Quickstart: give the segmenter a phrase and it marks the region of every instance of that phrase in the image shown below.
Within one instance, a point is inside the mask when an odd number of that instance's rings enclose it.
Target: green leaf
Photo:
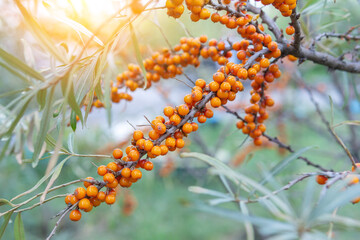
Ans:
[[[222,174],[231,180],[237,185],[244,188],[243,185],[246,184],[256,189],[260,192],[267,195],[276,205],[289,215],[293,213],[291,208],[278,197],[272,194],[272,192],[266,188],[255,181],[251,179],[246,176],[236,172],[228,166],[219,160],[202,153],[190,152],[192,153],[181,153],[179,156],[189,158],[195,158],[203,161],[214,167],[215,167],[216,171],[213,171],[218,174]]]
[[[63,166],[67,160],[71,158],[71,156],[68,156],[57,165],[52,171],[53,172],[54,172],[45,189],[43,194],[40,198],[40,202],[44,202],[46,195],[51,187],[59,176],[61,172]]]
[[[13,211],[10,212],[4,215],[4,221],[0,228],[0,239],[1,239],[5,231],[11,217],[13,213]]]
[[[188,191],[199,194],[203,194],[207,195],[212,196],[223,198],[229,198],[233,199],[230,194],[227,194],[213,190],[212,190],[205,188],[197,186],[190,186],[189,188],[188,186]]]
[[[20,71],[36,79],[43,81],[45,81],[44,77],[38,72],[16,57],[11,54],[10,54],[1,48],[0,49],[0,57],[8,64],[15,68],[15,69]]]
[[[138,40],[136,36],[135,32],[131,23],[128,25],[130,26],[130,30],[131,34],[132,42],[134,46],[136,57],[138,64],[140,67],[142,71],[142,73],[145,83],[143,89],[146,89],[148,85],[148,81],[146,77],[146,70],[143,63],[143,58],[142,58],[139,46]]]
[[[7,205],[11,206],[12,207],[16,206],[15,205],[11,203],[11,202],[6,199],[1,198],[0,201],[0,206]]]
[[[260,183],[262,185],[266,184],[271,178],[276,175],[283,169],[293,161],[295,160],[302,154],[310,149],[314,148],[314,146],[310,146],[301,149],[293,154],[292,154],[280,162],[274,167],[272,169],[269,173]]]
[[[15,219],[14,224],[14,234],[15,240],[25,240],[25,232],[23,222],[21,217],[21,213],[18,213],[18,214]]]
[[[70,119],[70,123],[71,127],[75,133],[76,130],[77,124],[76,114],[75,111],[72,110],[71,112]]]
[[[71,108],[76,114],[80,119],[83,124],[83,118],[81,110],[76,100],[74,91],[74,87],[70,77],[70,73],[67,73],[61,81],[61,86],[63,94],[63,95],[67,100]]]
[[[42,111],[44,109],[46,101],[47,89],[44,89],[40,90],[37,94],[37,101],[39,105],[40,106],[39,111]]]
[[[32,85],[33,83],[26,77],[21,74],[20,73],[19,71],[15,70],[9,66],[8,66],[5,64],[1,62],[0,61],[0,66],[1,66],[7,70],[9,72],[20,79],[28,84]]]
[[[34,35],[38,40],[40,42],[41,42],[40,46],[47,50],[53,55],[62,63],[67,63],[66,58],[58,48],[56,47],[51,38],[48,34],[35,19],[27,10],[23,5],[22,5],[20,0],[15,0],[15,3],[24,17],[26,23]]]
[[[16,196],[9,201],[13,202],[15,200],[28,194],[31,193],[41,186],[48,178],[54,174],[55,170],[57,170],[60,164],[64,164],[62,163],[70,157],[68,157],[65,159],[54,168],[46,175],[41,178],[32,188]],[[62,168],[62,165],[61,166]]]
[[[18,123],[25,113],[25,110],[26,112],[28,106],[32,99],[32,95],[28,95],[28,97],[27,95],[23,101],[25,101],[24,105],[22,106],[20,110],[17,114],[17,116],[6,133],[4,134],[10,137]]]
[[[54,85],[51,89],[50,93],[46,102],[44,111],[41,120],[40,124],[41,126],[34,148],[34,152],[32,158],[33,162],[31,166],[36,167],[39,161],[39,155],[43,146],[49,127],[49,125],[51,118],[51,108],[53,103],[55,86]]]
[[[49,147],[50,146],[53,150],[55,148],[56,144],[56,140],[49,134],[47,134],[45,140],[45,141]],[[60,150],[65,153],[70,154],[70,152],[68,150],[63,147],[61,147]]]
[[[104,102],[104,96],[102,90],[100,81],[99,80],[95,86],[95,90],[96,96],[101,102]]]

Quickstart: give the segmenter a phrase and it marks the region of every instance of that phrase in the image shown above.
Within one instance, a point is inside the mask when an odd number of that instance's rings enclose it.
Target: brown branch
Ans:
[[[295,31],[294,38],[294,42],[292,44],[296,50],[300,52],[301,33],[301,29],[299,21],[300,15],[301,14],[297,14],[295,9],[294,9],[290,17],[291,21],[291,25],[294,27]]]
[[[262,135],[270,141],[278,145],[280,149],[281,148],[285,149],[288,151],[292,153],[296,153],[295,152],[290,145],[287,145],[283,143],[276,137],[271,137],[268,135],[264,133]],[[299,156],[298,159],[300,159],[307,163],[307,165],[309,165],[319,169],[322,171],[329,172],[333,172],[333,170],[329,170],[324,168],[319,165],[312,162],[307,158],[302,156]],[[233,115],[240,120],[245,121],[237,112],[231,110],[227,107],[226,106],[222,106],[225,110],[226,108],[226,112],[231,114]]]
[[[47,240],[49,240],[54,236],[57,229],[59,225],[62,220],[66,215],[66,214],[72,210],[76,207],[77,207],[76,203],[75,205],[71,205],[69,206],[65,209],[56,223],[53,229],[50,234],[46,239]]]
[[[360,62],[352,62],[339,59],[328,54],[308,49],[304,47],[300,46],[299,51],[294,48],[294,46],[287,46],[287,44],[278,43],[280,50],[281,48],[282,54],[283,56],[287,56],[289,54],[293,55],[298,58],[302,58],[306,60],[309,60],[315,63],[325,66],[329,67],[331,69],[344,71],[352,73],[360,73]]]
[[[360,36],[358,35],[351,35],[347,33],[343,34],[337,33],[322,33],[315,38],[315,42],[319,41],[324,38],[336,38],[343,39],[347,41],[358,41],[360,40]]]
[[[335,133],[332,127],[329,122],[325,117],[319,105],[316,100],[315,100],[311,91],[304,83],[305,88],[308,93],[310,97],[311,102],[313,103],[319,116],[331,135],[335,138],[336,142],[341,146],[345,153],[349,158],[353,166],[356,168],[356,165],[354,157],[352,155],[348,149],[342,141]]]

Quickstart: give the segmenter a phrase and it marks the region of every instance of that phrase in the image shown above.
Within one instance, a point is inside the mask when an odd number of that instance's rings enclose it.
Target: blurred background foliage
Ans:
[[[50,154],[46,153],[35,168],[33,151],[40,153],[44,143],[37,144],[43,125],[44,109],[39,113],[39,105],[49,103],[50,85],[45,85],[73,67],[72,76],[65,78],[74,82],[74,97],[77,104],[102,81],[107,83],[123,71],[128,63],[137,63],[130,30],[126,25],[130,15],[137,36],[142,57],[148,57],[152,53],[167,46],[167,41],[174,47],[182,36],[207,34],[209,38],[223,39],[238,39],[237,34],[209,21],[191,22],[187,13],[178,21],[168,17],[164,9],[145,12],[136,18],[127,9],[119,14],[115,10],[124,7],[124,1],[14,1],[2,0],[0,4],[2,11],[0,18],[0,47],[25,63],[43,76],[44,80],[37,80],[25,69],[20,70],[10,64],[5,54],[1,54],[0,108],[1,140],[0,181],[4,183],[0,197],[8,200],[34,186],[45,174],[48,167]],[[156,161],[154,172],[144,174],[144,180],[129,189],[120,191],[121,198],[112,206],[100,206],[89,214],[85,214],[80,222],[72,223],[66,217],[54,239],[112,239],[116,238],[143,239],[245,239],[247,231],[243,220],[232,215],[240,216],[238,204],[233,202],[224,203],[214,207],[208,205],[208,197],[188,191],[189,186],[199,186],[228,194],[228,190],[219,179],[219,173],[209,173],[208,165],[192,158],[180,158],[179,153],[175,152]],[[309,86],[329,121],[333,117],[334,124],[346,120],[359,119],[360,106],[359,97],[359,76],[341,72],[333,72],[307,61],[300,65],[284,60],[282,64],[283,75],[270,89],[276,104],[267,123],[267,134],[277,137],[297,150],[314,146],[303,155],[324,167],[338,171],[350,170],[352,164],[323,125],[303,85]],[[48,116],[49,134],[56,139],[62,134],[61,144],[76,153],[85,154],[109,154],[113,148],[127,145],[132,128],[126,121],[134,125],[146,123],[144,115],[151,119],[161,113],[163,106],[178,104],[189,89],[183,83],[169,79],[163,80],[147,91],[139,89],[133,95],[133,101],[119,104],[107,105],[105,109],[94,109],[84,123],[78,122],[75,134],[69,125],[71,108],[75,112],[58,83],[55,89],[54,102],[50,103]],[[271,169],[288,156],[287,152],[270,143],[261,148],[255,148],[235,126],[236,118],[219,109],[212,120],[200,127],[195,136],[191,136],[182,152],[199,152],[210,155],[231,166],[232,170],[259,182]],[[311,45],[314,38],[322,32],[332,32],[343,33],[360,22],[359,1],[353,0],[338,1],[320,0],[307,0],[298,3],[302,26],[307,46]],[[345,216],[355,221],[350,223],[344,220],[333,227],[331,223],[309,229],[316,235],[305,236],[304,239],[336,239],[357,239],[359,228],[358,205],[347,204],[353,197],[351,192],[346,192],[345,199],[333,208],[322,213]],[[43,239],[48,235],[56,221],[53,217],[65,206],[62,197],[22,214],[27,239]],[[317,205],[322,187],[315,184],[314,177],[310,177],[278,196],[292,207],[299,217],[306,210]],[[110,161],[105,159],[85,157],[72,157],[64,165],[55,185],[96,174],[96,169],[92,163],[99,165]],[[263,186],[270,191],[277,190],[302,173],[317,171],[300,160],[294,160]],[[356,44],[338,39],[324,39],[315,46],[319,50],[338,56],[354,48]],[[341,126],[336,130],[358,160],[360,145],[357,126]],[[201,78],[210,79],[217,66],[210,61],[204,60],[198,70],[190,67],[185,71],[191,79]],[[250,215],[272,219],[274,223],[281,220],[260,203],[247,204]],[[249,98],[246,92],[228,107],[242,113],[242,108]],[[92,33],[96,34],[97,40],[90,41],[79,62],[73,63]],[[2,239],[13,239],[14,214]],[[24,115],[12,132],[7,132],[24,105]],[[254,221],[256,239],[263,239],[258,222]],[[284,29],[288,23],[286,18],[279,17],[276,22]],[[72,192],[74,185],[58,190],[57,194]],[[38,86],[45,86],[47,96],[38,95]],[[29,16],[19,11],[19,3],[28,10]],[[240,189],[242,184],[231,182],[232,189]],[[34,29],[31,17],[40,25],[39,29]],[[275,237],[272,239],[297,239],[290,236]],[[304,197],[311,197],[308,205],[304,206]],[[271,16],[277,15],[269,8],[264,8]],[[42,192],[47,184],[43,184],[36,192]],[[10,207],[2,205],[1,213]],[[53,147],[47,145],[47,151],[54,151]],[[335,199],[342,194],[329,195]],[[150,6],[164,6],[161,2]],[[27,103],[28,97],[33,93],[31,100]],[[72,88],[67,82],[66,89]],[[334,103],[332,108],[329,95]],[[81,109],[85,118],[85,108]],[[58,162],[66,157],[60,156]]]

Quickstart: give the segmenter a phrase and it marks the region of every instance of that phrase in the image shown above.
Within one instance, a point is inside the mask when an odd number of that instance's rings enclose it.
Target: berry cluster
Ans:
[[[121,99],[131,100],[131,96],[126,93],[117,92],[122,89],[133,91],[140,87],[149,88],[153,82],[158,82],[161,78],[168,79],[183,74],[183,67],[191,65],[197,68],[200,64],[199,57],[208,58],[217,63],[222,67],[212,75],[212,81],[208,83],[203,79],[197,79],[189,94],[184,97],[184,103],[174,107],[169,105],[163,109],[164,116],[157,116],[153,121],[148,120],[151,127],[147,137],[142,130],[134,130],[131,142],[124,152],[118,148],[113,151],[113,162],[98,167],[98,175],[102,176],[102,181],[97,181],[90,177],[83,181],[86,188],[78,188],[73,194],[66,197],[65,202],[75,208],[70,215],[71,220],[79,220],[81,216],[79,209],[87,212],[101,203],[114,204],[116,197],[116,189],[119,185],[126,188],[139,180],[142,176],[141,168],[149,171],[153,169],[153,164],[150,160],[184,147],[184,138],[199,128],[198,123],[204,123],[214,114],[211,108],[217,108],[235,100],[237,93],[244,90],[245,85],[251,85],[250,98],[250,105],[245,108],[245,115],[236,125],[245,134],[249,135],[253,140],[255,145],[262,145],[261,137],[267,129],[263,122],[268,118],[267,107],[274,106],[274,100],[266,94],[269,84],[282,75],[276,61],[282,57],[281,50],[269,34],[264,33],[265,29],[246,10],[246,1],[234,1],[236,11],[230,9],[231,0],[224,0],[222,5],[215,5],[212,1],[200,0],[186,0],[185,4],[190,11],[192,21],[211,18],[214,23],[218,22],[230,29],[236,29],[242,39],[234,42],[228,41],[208,40],[205,35],[198,38],[182,38],[179,44],[172,49],[164,48],[161,52],[156,52],[149,58],[143,61],[147,76],[143,76],[140,66],[133,64],[128,64],[128,70],[118,75],[115,83],[111,83],[112,101],[117,103]],[[183,0],[167,0],[168,15],[177,18],[184,12]],[[272,4],[280,10],[285,17],[291,14],[293,7],[290,0],[282,1],[263,0],[264,4]],[[288,35],[294,34],[295,30],[290,24],[285,30]],[[102,103],[97,99],[93,105],[101,107]],[[216,10],[212,15],[206,5]],[[218,13],[223,10],[227,11],[223,16]],[[232,54],[236,55],[236,60],[231,60]],[[105,187],[106,191],[99,191]]]
[[[190,18],[195,22],[200,20],[201,19],[205,20],[209,18],[211,13],[210,12],[207,8],[204,8],[204,5],[210,2],[210,0],[186,0],[185,2],[187,7],[191,12]],[[183,4],[184,0],[167,0],[166,3],[166,7],[168,10],[167,14],[172,17],[177,18],[181,17],[184,11],[184,6]]]
[[[267,5],[271,4],[277,9],[281,12],[282,16],[287,17],[288,17],[292,14],[292,10],[296,8],[296,0],[261,0],[261,2],[262,4]]]

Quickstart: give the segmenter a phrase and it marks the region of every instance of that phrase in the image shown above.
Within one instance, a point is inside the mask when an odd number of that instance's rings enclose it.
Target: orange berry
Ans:
[[[206,81],[202,79],[197,79],[195,83],[195,85],[201,88],[204,88],[206,85]]]
[[[269,59],[268,58],[264,58],[260,60],[260,65],[262,68],[266,68],[269,67],[270,63]]]
[[[72,210],[69,215],[70,220],[73,221],[79,221],[81,218],[81,212],[79,210],[75,209],[76,210]]]
[[[191,123],[185,123],[182,127],[182,131],[187,134],[191,133],[193,129],[192,130],[192,126]]]
[[[175,114],[173,114],[170,118],[170,122],[171,124],[176,126],[177,125],[181,122],[181,117],[179,115]]]
[[[153,163],[150,161],[148,161],[144,163],[144,169],[148,171],[151,171],[153,168]]]
[[[267,47],[268,47],[268,49],[272,52],[276,51],[278,48],[277,43],[273,41],[269,43]]]
[[[70,202],[72,205],[76,204],[79,200],[75,195],[71,195],[70,198]]]
[[[98,199],[102,202],[105,201],[106,193],[102,191],[98,192],[98,193],[96,197]]]
[[[131,176],[131,172],[130,168],[123,168],[121,172],[121,175],[125,178],[129,178]]]
[[[102,165],[98,167],[97,171],[98,175],[103,176],[107,173],[107,169],[106,166]]]
[[[89,199],[90,205],[88,208],[84,209],[85,212],[90,212],[93,208],[94,205],[92,204],[90,200]]]
[[[160,147],[161,151],[161,155],[166,155],[168,152],[168,147],[165,145],[161,145]]]
[[[161,135],[165,133],[166,131],[166,127],[163,123],[160,123],[156,124],[156,125],[154,129],[157,133]]]
[[[176,139],[176,147],[179,148],[183,148],[185,144],[184,140],[182,139]]]
[[[92,183],[85,181],[83,183],[86,188],[92,185]],[[85,178],[85,180],[94,180],[94,178],[92,177],[89,177]]]
[[[179,115],[184,116],[188,114],[190,110],[189,109],[187,105],[185,104],[181,104],[183,105],[178,106],[178,110],[177,108]]]
[[[217,108],[221,106],[221,102],[220,98],[216,97],[215,97],[211,99],[210,103],[212,107]]]
[[[182,139],[183,138],[183,134],[179,131],[176,131],[174,134],[174,138],[177,139],[181,138]]]
[[[197,119],[199,123],[205,123],[207,119],[208,118],[204,115],[199,115]]]
[[[153,147],[154,146],[152,141],[148,140],[146,140],[144,144],[144,150],[148,152],[151,151],[151,150]]]
[[[123,153],[121,149],[114,149],[113,152],[113,157],[116,159],[121,159],[123,155]]]
[[[218,83],[214,81],[209,84],[210,90],[214,92],[218,91],[218,90],[220,87],[219,83]]]
[[[294,27],[290,25],[290,26],[287,27],[285,31],[286,31],[286,34],[291,35],[295,33],[295,28]]]
[[[193,90],[191,94],[192,100],[193,102],[197,102],[201,100],[202,98],[202,92],[198,90],[194,90],[194,92]]]
[[[130,178],[123,178],[125,177],[121,178],[119,183],[120,185],[120,186],[128,188],[129,187],[132,185],[132,181],[131,183]]]
[[[70,203],[72,195],[70,194],[66,196],[65,199],[65,203],[68,204]]]
[[[161,148],[158,146],[154,146],[151,150],[151,154],[155,155],[156,156],[162,155],[161,154]]]
[[[144,136],[143,132],[139,130],[135,130],[133,134],[133,139],[136,141],[143,138]]]
[[[236,123],[236,127],[239,129],[242,129],[244,126],[244,122],[241,120]]]
[[[216,72],[213,76],[213,80],[216,82],[221,83],[225,80],[225,75],[221,72]]]
[[[206,112],[205,110],[204,115],[208,118],[212,118],[213,116],[213,111],[210,109],[206,109]]]
[[[140,170],[138,169],[134,169],[131,173],[131,177],[135,179],[140,179],[142,176],[142,174]]]
[[[93,206],[96,207],[100,205],[102,201],[101,201],[97,198],[90,198],[90,201]],[[105,200],[105,195],[104,198]]]
[[[109,169],[115,172],[118,170],[118,166],[115,162],[111,162],[107,164],[107,169]]]
[[[194,122],[191,123],[192,127],[192,131],[194,132],[198,130],[198,124]]]
[[[160,134],[154,130],[151,130],[149,133],[149,137],[153,140],[157,140],[160,136]]]
[[[103,177],[104,182],[111,183],[115,180],[115,176],[111,173],[106,173]]]
[[[134,149],[135,150],[131,150],[128,155],[128,156],[131,162],[132,161],[136,161],[140,158],[140,154],[138,150]]]
[[[164,108],[164,114],[165,116],[170,117],[174,114],[174,108],[170,106],[168,106]]]
[[[109,183],[108,183],[105,185],[109,188],[116,188],[118,184],[118,180],[115,178],[113,182]]]
[[[173,147],[177,146],[176,145],[176,140],[174,138],[170,137],[169,137],[165,140],[165,144],[168,148]]]
[[[79,187],[75,189],[74,194],[75,197],[80,200],[81,199],[85,197],[86,195],[86,191],[83,187]]]
[[[107,196],[106,194],[105,202],[109,205],[110,205],[114,204],[116,200],[116,196],[112,194],[108,194]]]
[[[326,176],[321,175],[317,175],[316,177],[316,181],[319,185],[323,185],[326,184],[326,183],[328,179]]]
[[[88,187],[86,191],[86,195],[90,197],[93,197],[97,196],[98,192],[98,188],[96,186],[92,185]]]
[[[83,210],[89,208],[90,208],[90,206],[91,204],[89,199],[88,198],[84,198],[80,200],[78,204],[78,207]]]

